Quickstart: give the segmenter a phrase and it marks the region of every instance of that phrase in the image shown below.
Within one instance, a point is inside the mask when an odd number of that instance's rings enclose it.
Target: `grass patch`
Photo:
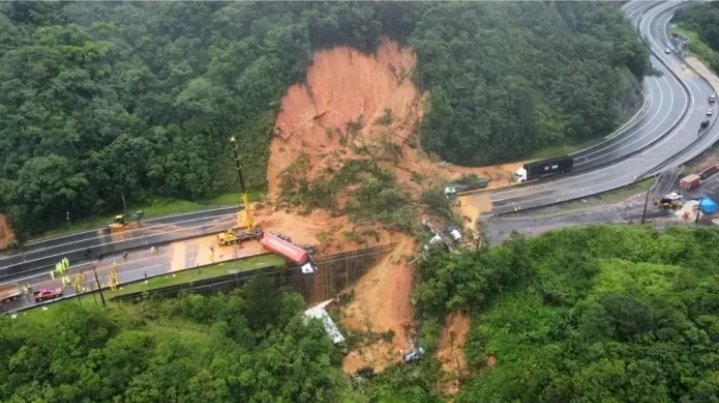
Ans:
[[[272,254],[267,254],[228,262],[224,262],[209,266],[177,272],[149,278],[147,285],[143,280],[120,287],[117,291],[103,290],[106,300],[108,304],[116,304],[110,298],[131,293],[146,291],[218,277],[226,275],[231,269],[239,272],[274,266],[286,267],[286,262],[282,257]],[[63,306],[74,304],[80,306],[89,306],[101,303],[99,293],[86,294],[76,298],[69,299],[46,305],[47,310],[43,310],[40,306],[20,313],[17,315],[39,322],[48,322],[52,320],[52,312]]]
[[[155,199],[145,204],[128,206],[128,212],[139,210],[144,212],[144,219],[191,212],[220,207],[234,205],[238,205],[242,203],[241,192],[227,192],[212,198],[198,201],[193,201],[177,199]],[[98,228],[107,225],[112,219],[115,214],[121,213],[121,210],[116,212],[104,214],[100,216],[94,216],[85,218],[72,222],[72,228],[68,223],[62,226],[42,233],[38,238],[62,235],[76,231]],[[251,191],[249,194],[250,201],[254,202],[263,200],[266,194],[261,191]]]
[[[690,52],[702,61],[706,65],[711,68],[719,64],[719,53],[715,51],[700,39],[698,34],[694,31],[681,24],[677,24],[675,28],[670,31],[675,32],[682,36],[688,37],[688,47]]]
[[[142,281],[123,286],[117,292],[111,293],[114,296],[166,287],[175,285],[193,282],[226,275],[229,271],[233,270],[238,272],[273,266],[285,266],[286,262],[282,257],[272,254],[267,254],[229,262],[225,262],[201,268],[187,270],[155,277],[148,279],[148,285]]]
[[[527,158],[529,160],[539,160],[571,154],[582,149],[601,142],[604,138],[599,138],[580,143],[550,146],[539,149],[530,154]]]

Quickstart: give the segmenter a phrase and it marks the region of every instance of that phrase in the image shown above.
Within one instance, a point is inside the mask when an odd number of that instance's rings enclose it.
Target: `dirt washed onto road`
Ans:
[[[367,365],[379,371],[391,363],[400,361],[403,353],[411,349],[409,339],[414,327],[410,299],[414,278],[414,266],[408,263],[417,251],[416,242],[409,236],[391,233],[372,223],[372,228],[358,227],[345,217],[337,217],[318,209],[306,216],[277,202],[281,193],[281,175],[299,159],[305,159],[307,164],[300,174],[309,181],[337,172],[351,159],[373,159],[381,167],[393,173],[399,185],[408,191],[414,200],[418,200],[422,191],[442,181],[473,173],[491,178],[490,187],[506,185],[518,164],[495,167],[466,168],[445,163],[421,150],[419,130],[427,94],[421,94],[411,80],[416,64],[416,57],[412,50],[385,39],[372,55],[344,46],[315,52],[305,81],[291,86],[284,95],[274,129],[275,135],[271,143],[267,176],[269,199],[257,212],[257,221],[263,228],[286,233],[298,242],[317,245],[323,253],[351,250],[372,244],[393,242],[399,245],[385,259],[369,271],[352,289],[353,300],[341,309],[342,322],[346,328],[359,334],[362,342],[344,358],[343,368],[350,373]],[[365,237],[360,246],[343,234],[364,232],[377,234]],[[349,192],[337,192],[336,206],[346,205]]]

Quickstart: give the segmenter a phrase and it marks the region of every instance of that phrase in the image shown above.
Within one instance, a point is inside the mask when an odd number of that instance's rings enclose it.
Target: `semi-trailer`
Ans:
[[[570,172],[573,166],[573,158],[569,156],[563,156],[554,158],[526,163],[514,173],[514,178],[516,182],[522,182],[568,173]]]
[[[263,246],[271,251],[283,256],[301,267],[303,273],[308,274],[314,273],[316,270],[316,266],[311,255],[304,249],[277,236],[267,233],[265,233],[260,242]]]
[[[19,298],[23,293],[22,287],[18,284],[14,283],[10,284],[0,285],[0,302],[4,302],[13,300]]]

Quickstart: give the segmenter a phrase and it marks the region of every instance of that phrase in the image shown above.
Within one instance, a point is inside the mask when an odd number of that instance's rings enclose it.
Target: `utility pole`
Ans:
[[[652,187],[650,187],[647,191],[646,193],[645,200],[642,217],[641,220],[641,224],[644,224],[645,222],[647,211],[649,197]]]
[[[127,214],[126,200],[125,199],[124,192],[121,191],[121,196],[123,204],[124,214]]]
[[[106,302],[103,294],[102,289],[95,267],[93,267],[93,271],[95,279],[97,284],[98,290],[100,294],[101,300],[103,307],[106,307]]]

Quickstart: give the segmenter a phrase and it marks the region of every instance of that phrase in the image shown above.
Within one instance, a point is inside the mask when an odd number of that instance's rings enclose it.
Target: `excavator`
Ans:
[[[683,196],[676,192],[671,192],[671,193],[664,195],[661,199],[657,199],[653,202],[656,206],[663,210],[672,209],[677,209],[683,206]]]
[[[106,231],[110,233],[117,232],[128,228],[131,226],[139,226],[139,222],[143,217],[145,213],[141,210],[140,210],[126,214],[121,214],[114,217],[113,221],[108,224]]]
[[[222,246],[237,244],[245,241],[259,239],[263,237],[263,230],[255,225],[248,193],[247,192],[239,162],[237,147],[237,143],[234,136],[229,139],[233,149],[242,195],[242,199],[245,216],[245,226],[243,227],[240,221],[240,216],[238,213],[238,221],[236,227],[223,232],[218,235],[219,244]]]

